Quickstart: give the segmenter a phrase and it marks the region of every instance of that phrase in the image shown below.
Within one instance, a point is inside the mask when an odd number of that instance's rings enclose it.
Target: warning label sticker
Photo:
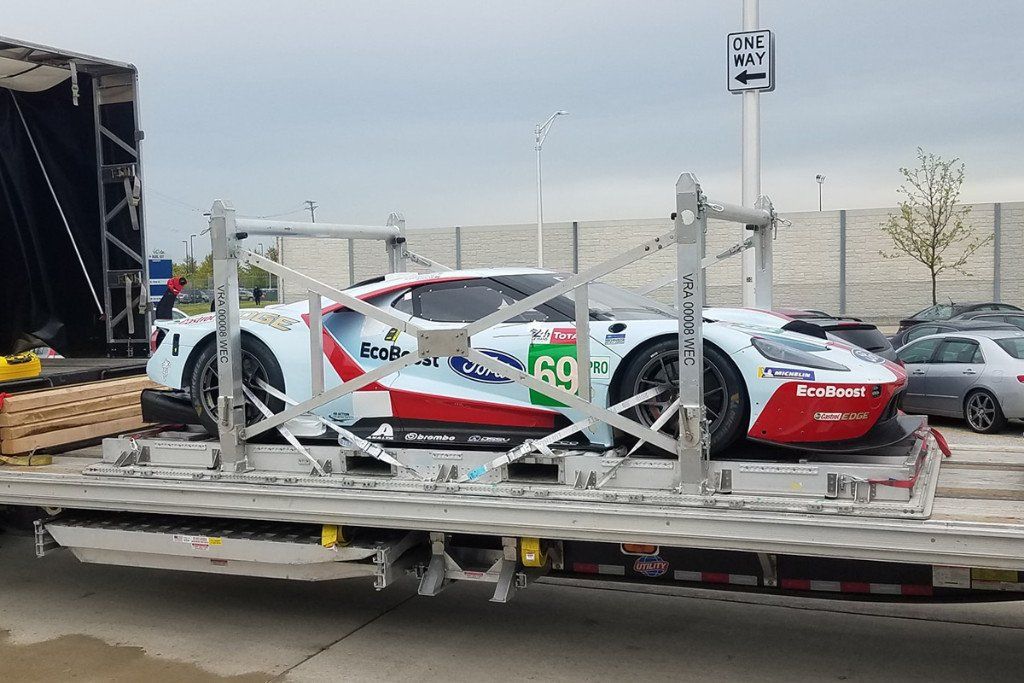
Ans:
[[[218,546],[222,545],[222,537],[213,537],[194,535],[174,534],[172,537],[172,542],[178,542],[191,545],[195,549],[206,550],[211,546]]]

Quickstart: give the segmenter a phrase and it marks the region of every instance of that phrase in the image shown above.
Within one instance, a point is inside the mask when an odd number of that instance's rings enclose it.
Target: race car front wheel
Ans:
[[[266,345],[254,338],[242,335],[242,377],[244,385],[265,405],[276,413],[284,409],[284,402],[272,397],[261,385],[261,381],[269,384],[280,391],[284,391],[284,379],[279,363]],[[193,367],[190,383],[191,402],[204,428],[212,435],[217,435],[217,401],[219,394],[219,384],[217,370],[217,357],[215,345],[211,342],[202,349]],[[245,415],[247,425],[256,422],[263,414],[246,398]]]
[[[625,416],[650,427],[677,398],[679,382],[678,353],[678,341],[672,337],[652,344],[629,360],[617,388],[615,402],[620,401],[659,385],[670,384],[672,389],[623,413]],[[704,343],[704,397],[711,438],[710,453],[717,453],[729,446],[742,432],[746,407],[746,397],[742,378],[733,363],[718,348]],[[678,418],[672,417],[662,428],[663,432],[674,438],[678,435]]]

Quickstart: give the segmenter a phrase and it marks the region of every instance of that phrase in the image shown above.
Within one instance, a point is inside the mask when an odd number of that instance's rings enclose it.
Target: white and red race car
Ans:
[[[741,437],[798,448],[828,451],[858,451],[896,443],[909,436],[920,422],[904,419],[897,406],[907,378],[902,368],[862,349],[773,327],[721,321],[704,322],[705,396],[713,452],[720,452]],[[379,442],[502,448],[545,435],[586,416],[462,357],[424,359],[315,411],[359,435]],[[664,304],[608,284],[589,285],[592,399],[606,407],[650,388],[677,380],[678,320]],[[456,327],[478,319],[556,283],[563,275],[539,269],[503,268],[389,275],[350,288],[347,292],[401,317]],[[472,337],[472,346],[503,363],[571,392],[578,390],[574,305],[569,293]],[[299,402],[311,396],[307,301],[241,312],[244,381],[256,396],[277,412],[283,404],[261,387],[261,379]],[[215,433],[217,382],[213,313],[157,323],[165,333],[147,366],[150,379],[177,390],[187,418]],[[415,338],[338,304],[323,308],[325,385],[328,389],[415,349]],[[625,437],[601,422],[567,439],[565,446],[600,449],[614,448]],[[623,413],[650,426],[675,399],[670,391]],[[155,419],[167,420],[167,392],[144,399],[144,410]],[[671,419],[664,429],[674,434],[678,420]],[[255,421],[259,413],[251,405],[246,415]]]

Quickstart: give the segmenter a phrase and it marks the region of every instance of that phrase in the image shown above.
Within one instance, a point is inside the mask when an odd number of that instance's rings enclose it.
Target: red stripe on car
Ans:
[[[390,393],[393,415],[397,418],[418,419],[442,422],[550,429],[554,427],[555,413],[541,409],[453,397],[440,396],[387,387],[377,382],[373,382],[359,390],[374,391],[386,391]],[[323,332],[323,349],[328,362],[343,381],[348,381],[366,372],[324,327]],[[359,295],[362,300],[407,288],[416,284],[406,282]],[[344,304],[333,304],[323,309],[323,314],[345,309]],[[430,283],[455,281],[472,278],[462,277],[434,278]],[[302,319],[309,325],[309,314],[303,314]]]

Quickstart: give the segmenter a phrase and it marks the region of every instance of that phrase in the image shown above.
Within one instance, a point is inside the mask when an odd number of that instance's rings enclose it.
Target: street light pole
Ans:
[[[535,126],[535,147],[537,158],[537,251],[538,267],[543,267],[543,211],[542,188],[542,176],[541,153],[543,144],[556,118],[560,116],[568,115],[568,111],[560,110],[555,112],[543,123]]]
[[[194,245],[193,241],[194,237],[199,236],[196,234],[191,234],[189,238],[189,243],[191,258],[187,265],[189,266],[190,272],[194,274],[195,269],[196,265],[195,262]]]
[[[182,240],[184,246],[185,254],[185,263],[186,271],[188,271],[188,264],[190,259],[189,250],[189,242],[186,240]]]
[[[826,176],[822,174],[816,174],[816,181],[819,187],[819,212],[823,211],[822,210],[822,192],[823,184],[826,178]]]

